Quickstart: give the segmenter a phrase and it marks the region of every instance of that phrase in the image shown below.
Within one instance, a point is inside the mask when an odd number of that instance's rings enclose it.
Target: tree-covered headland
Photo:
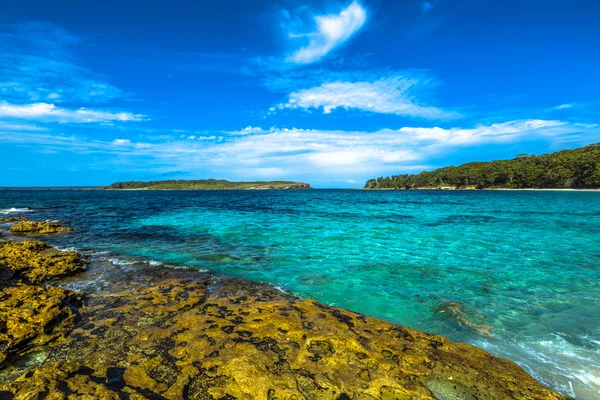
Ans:
[[[565,150],[538,156],[526,154],[520,154],[515,159],[486,162],[472,162],[457,166],[450,166],[430,171],[425,171],[418,174],[403,174],[367,180],[365,189],[476,189],[499,188],[522,189],[532,188],[573,189],[600,189],[600,143],[572,150]]]

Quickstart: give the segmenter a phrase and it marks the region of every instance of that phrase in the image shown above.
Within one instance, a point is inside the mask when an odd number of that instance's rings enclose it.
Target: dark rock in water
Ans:
[[[2,265],[0,265],[0,289],[11,284],[13,276],[14,276],[14,270],[6,266]]]
[[[68,232],[72,231],[72,228],[60,225],[59,223],[50,221],[37,221],[23,220],[13,225],[10,229],[11,233],[16,234],[55,234]]]

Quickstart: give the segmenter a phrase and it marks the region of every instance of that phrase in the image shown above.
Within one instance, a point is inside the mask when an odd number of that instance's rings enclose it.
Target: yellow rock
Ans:
[[[59,251],[39,241],[28,241],[24,242],[0,242],[0,265],[4,265],[14,270],[17,274],[26,278],[33,283],[40,283],[47,280],[69,275],[81,271],[85,269],[85,264],[77,253],[73,251]]]
[[[16,216],[14,217],[8,217],[0,218],[0,223],[13,222],[25,220],[25,218],[24,217]]]
[[[79,301],[78,295],[59,288],[27,285],[22,283],[0,290],[0,366],[9,356],[19,353],[26,352],[28,349],[46,344],[56,339],[58,335],[67,331],[73,324],[74,313],[71,307]]]
[[[77,325],[54,350],[48,362],[27,372],[17,380],[0,385],[0,391],[10,392],[18,399],[44,392],[51,398],[99,398],[216,399],[363,399],[565,399],[560,395],[542,386],[514,363],[494,357],[480,349],[406,327],[402,327],[345,310],[327,306],[311,300],[301,300],[281,293],[268,286],[230,278],[215,281],[210,275],[174,271],[155,276],[135,275],[135,279],[117,281],[110,292],[90,297],[81,309]]]
[[[60,225],[56,222],[46,221],[37,221],[23,220],[13,225],[10,229],[11,233],[16,234],[55,234],[68,232],[72,231],[72,228]]]

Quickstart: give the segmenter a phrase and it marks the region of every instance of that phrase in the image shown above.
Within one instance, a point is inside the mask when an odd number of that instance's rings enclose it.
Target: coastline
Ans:
[[[350,398],[440,398],[445,395],[474,398],[485,394],[494,398],[517,397],[559,399],[563,397],[543,387],[514,363],[494,357],[478,348],[334,307],[288,295],[271,286],[208,272],[158,266],[148,262],[129,265],[118,265],[101,258],[87,257],[87,271],[70,275],[45,285],[69,291],[78,290],[83,305],[70,305],[75,313],[72,327],[61,327],[49,344],[26,349],[11,356],[11,363],[0,372],[0,389],[14,394],[51,392],[62,393],[89,394],[109,398],[132,394],[152,398],[213,398],[288,398],[292,397],[345,399]],[[9,235],[2,238],[19,241],[41,238]]]
[[[285,191],[308,190],[316,190],[310,186],[309,188],[219,188],[221,189],[209,188],[203,189],[195,188],[183,189],[185,188],[175,189],[169,189],[147,188],[125,189],[105,189],[107,188],[91,189],[94,190],[123,191]]]
[[[569,192],[600,192],[600,189],[578,189],[566,188],[562,189],[556,188],[485,188],[481,189],[471,188],[420,188],[406,189],[384,188],[363,188],[357,190],[374,191],[546,191]]]
[[[165,181],[159,181],[139,182],[135,181],[127,182],[116,182],[108,186],[100,188],[100,190],[308,190],[313,188],[309,184],[304,182],[284,181],[262,181],[234,182],[216,179],[205,179],[203,180],[187,180]]]

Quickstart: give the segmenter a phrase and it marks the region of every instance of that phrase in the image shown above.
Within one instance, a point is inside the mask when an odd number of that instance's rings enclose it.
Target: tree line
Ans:
[[[495,188],[512,188],[516,189],[533,188],[570,188],[575,189],[600,188],[600,143],[572,150],[565,150],[538,156],[526,154],[520,154],[515,159],[486,162],[472,162],[457,166],[450,166],[430,171],[425,171],[418,174],[403,174],[371,179],[366,182],[365,188],[372,189],[463,188],[474,188],[478,189]]]

